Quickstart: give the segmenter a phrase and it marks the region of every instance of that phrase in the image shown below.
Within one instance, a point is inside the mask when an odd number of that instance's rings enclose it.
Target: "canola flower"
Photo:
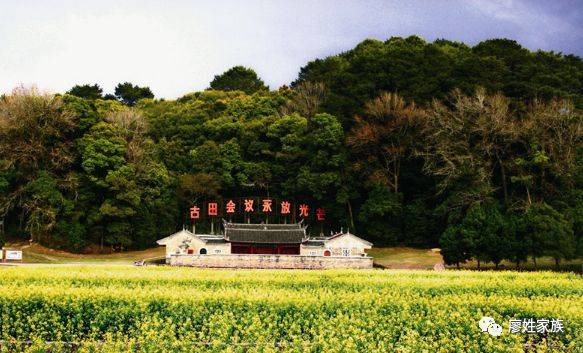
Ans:
[[[355,352],[524,352],[526,347],[536,347],[537,352],[579,352],[583,344],[583,279],[576,274],[454,271],[449,272],[360,270],[295,271],[277,270],[224,270],[158,267],[137,268],[126,266],[35,266],[0,269],[0,352],[26,351],[33,352]],[[510,320],[520,318],[558,318],[564,321],[564,332],[556,334],[512,334],[507,331]],[[490,316],[505,329],[501,337],[493,337],[479,330],[478,322],[482,316]]]

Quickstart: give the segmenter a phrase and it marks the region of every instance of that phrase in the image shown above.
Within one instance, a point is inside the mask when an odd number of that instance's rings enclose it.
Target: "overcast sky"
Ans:
[[[349,49],[366,38],[386,39],[392,36],[419,35],[430,41],[441,37],[473,44],[488,38],[503,37],[515,39],[528,48],[560,51],[583,56],[583,1],[573,0],[496,0],[372,1],[314,0],[264,1],[256,0],[224,1],[138,0],[134,1],[112,0],[89,1],[43,0],[0,0],[0,92],[8,92],[18,85],[36,84],[40,89],[62,93],[75,84],[98,83],[109,93],[118,82],[130,81],[137,84],[150,86],[157,97],[174,98],[189,92],[206,88],[214,76],[235,65],[243,65],[253,67],[271,88],[276,88],[295,79],[300,68],[310,60],[327,56]]]

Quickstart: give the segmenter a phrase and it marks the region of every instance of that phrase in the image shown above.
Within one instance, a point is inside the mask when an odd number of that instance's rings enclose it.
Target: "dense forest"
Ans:
[[[238,66],[216,76],[205,91],[190,93],[176,100],[156,99],[151,89],[126,82],[118,85],[113,94],[104,94],[99,85],[79,85],[62,94],[44,94],[33,88],[18,88],[0,98],[0,219],[5,219],[5,237],[28,239],[50,246],[75,251],[136,249],[154,246],[154,241],[188,224],[188,209],[195,200],[251,195],[308,199],[326,207],[326,231],[347,228],[378,245],[440,246],[446,263],[458,264],[472,258],[497,265],[504,259],[519,263],[530,257],[552,256],[557,261],[583,256],[583,59],[573,55],[527,50],[514,41],[505,39],[488,40],[473,46],[445,40],[430,42],[414,37],[364,41],[346,52],[307,63],[291,85],[270,90],[252,69]]]

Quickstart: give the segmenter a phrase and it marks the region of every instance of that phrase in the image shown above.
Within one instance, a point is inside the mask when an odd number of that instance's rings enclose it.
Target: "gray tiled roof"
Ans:
[[[304,241],[306,237],[305,229],[299,224],[247,224],[225,223],[225,237],[231,242],[258,243],[277,243],[298,244]]]
[[[325,241],[323,240],[318,240],[310,239],[304,243],[307,246],[313,246],[320,247],[325,245]]]
[[[283,230],[302,229],[301,223],[283,224],[258,224],[236,223],[225,223],[225,228],[238,229],[243,229],[276,230]]]

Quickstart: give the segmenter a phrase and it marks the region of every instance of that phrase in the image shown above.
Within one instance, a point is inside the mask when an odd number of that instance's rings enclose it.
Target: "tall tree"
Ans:
[[[571,222],[552,207],[545,203],[537,203],[531,205],[526,211],[523,217],[522,231],[526,249],[535,262],[538,257],[545,256],[549,256],[555,259],[557,267],[561,259],[572,259],[576,253],[576,240],[573,231]]]
[[[421,153],[425,160],[425,170],[439,179],[439,191],[443,193],[449,189],[457,189],[458,207],[467,207],[476,201],[483,201],[495,191],[495,180],[502,180],[504,194],[507,194],[506,181],[508,177],[506,171],[508,162],[505,155],[515,138],[514,122],[506,99],[500,95],[489,95],[483,90],[478,90],[474,95],[468,96],[455,90],[449,105],[435,101],[425,116],[424,126],[425,142]],[[461,181],[467,184],[466,190],[460,190],[455,184],[459,186]]]
[[[325,85],[320,82],[316,82],[304,81],[295,86],[292,90],[290,98],[282,109],[283,114],[286,115],[296,112],[305,117],[312,117],[319,112],[320,108],[326,97],[327,93]]]
[[[154,98],[154,94],[152,92],[149,87],[142,87],[126,82],[124,83],[120,83],[116,86],[115,91],[115,95],[120,101],[129,106],[133,106],[138,100],[148,98]]]
[[[514,234],[508,231],[505,227],[505,220],[498,204],[489,199],[488,201],[472,205],[467,211],[463,219],[459,222],[450,225],[442,235],[440,241],[442,248],[442,254],[446,263],[459,265],[461,263],[473,258],[478,261],[478,268],[481,262],[493,262],[497,269],[502,260],[511,258],[511,252],[514,240]]]
[[[71,95],[90,100],[100,99],[103,98],[103,91],[101,87],[97,84],[89,85],[91,84],[85,84],[83,85],[76,85],[71,88],[67,93]]]
[[[474,257],[475,243],[474,234],[465,230],[464,228],[458,225],[450,225],[441,236],[439,241],[441,248],[441,254],[443,257],[445,263],[450,265],[454,264],[459,268],[461,264]]]
[[[400,95],[393,93],[382,93],[380,96],[366,103],[364,110],[364,115],[355,117],[355,125],[347,139],[348,145],[361,162],[356,164],[357,169],[366,169],[373,183],[377,184],[386,185],[391,192],[398,193],[399,189],[402,162],[410,153],[415,134],[415,129],[419,125],[421,113],[413,104],[408,104]]]
[[[506,228],[505,219],[501,209],[496,202],[490,201],[474,205],[469,209],[464,219],[461,223],[461,227],[467,232],[471,232],[475,241],[474,243],[475,247],[473,256],[479,261],[492,262],[497,269],[502,260],[510,258],[514,234]]]
[[[359,214],[359,219],[362,223],[361,231],[379,242],[389,245],[402,240],[404,199],[401,187],[402,166],[411,157],[422,113],[414,104],[408,103],[399,94],[383,92],[376,98],[367,102],[362,115],[356,115],[353,127],[348,135],[346,142],[351,153],[351,163],[350,170],[361,178],[365,178],[363,185],[368,195],[362,204]]]
[[[569,101],[561,100],[553,100],[546,102],[539,100],[535,100],[528,106],[518,129],[519,142],[522,148],[521,153],[515,155],[513,163],[514,175],[512,181],[524,188],[525,192],[524,205],[528,207],[535,202],[546,202],[558,196],[558,188],[559,182],[569,188],[574,187],[576,182],[574,176],[576,172],[578,160],[578,154],[581,150],[583,134],[583,116]]]
[[[25,228],[31,235],[34,240],[45,240],[51,233],[56,224],[57,216],[68,207],[65,195],[67,189],[73,186],[71,175],[71,167],[75,158],[73,152],[73,138],[77,124],[77,118],[72,111],[65,110],[60,97],[40,93],[37,89],[17,88],[10,94],[0,98],[0,174],[5,176],[0,181],[6,191],[0,195],[0,216],[4,216],[11,212],[13,216],[24,220]]]
[[[153,159],[152,145],[146,134],[147,130],[145,119],[137,111],[128,108],[118,111],[110,112],[103,122],[97,124],[78,142],[82,161],[82,167],[88,178],[93,196],[92,200],[87,200],[89,232],[98,238],[101,243],[124,249],[130,246],[145,246],[161,233],[156,229],[160,222],[154,218],[157,214],[152,210],[173,207],[165,197],[171,181],[167,171],[163,164]],[[149,227],[142,227],[145,223]]]
[[[241,66],[234,66],[220,75],[216,75],[210,84],[210,89],[216,90],[231,91],[239,90],[249,94],[255,93],[255,92],[268,90],[268,88],[253,69],[248,68]]]

